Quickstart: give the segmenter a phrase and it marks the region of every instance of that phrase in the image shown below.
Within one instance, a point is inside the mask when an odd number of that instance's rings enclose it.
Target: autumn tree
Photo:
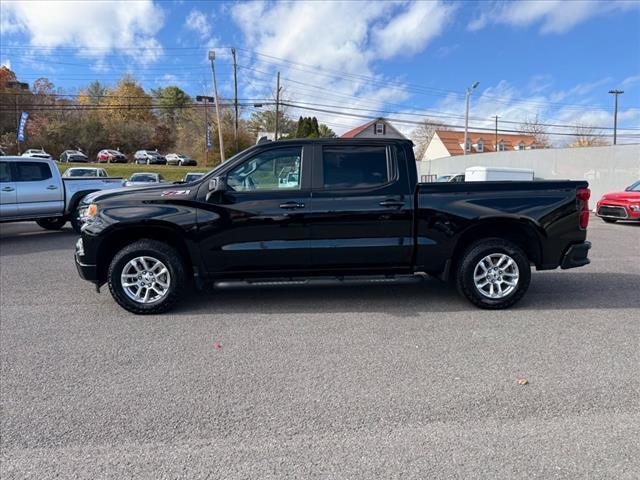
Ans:
[[[521,124],[519,129],[522,133],[533,136],[536,144],[537,148],[547,148],[551,146],[547,128],[540,120],[537,112],[534,118],[527,117]]]

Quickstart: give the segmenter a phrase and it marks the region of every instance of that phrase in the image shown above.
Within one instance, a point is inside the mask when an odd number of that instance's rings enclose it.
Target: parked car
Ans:
[[[27,149],[22,155],[22,157],[38,158],[47,159],[52,159],[51,155],[46,152],[42,149]]]
[[[78,150],[65,150],[60,156],[59,160],[63,163],[74,162],[88,162],[89,160],[87,155],[82,152]]]
[[[6,156],[6,155],[5,151],[1,148],[0,149],[0,156]]]
[[[103,149],[97,155],[97,163],[127,163],[127,157],[121,152],[117,150]]]
[[[441,183],[457,183],[464,182],[465,180],[465,175],[463,174],[445,174],[437,177],[436,182]]]
[[[76,209],[80,201],[85,195],[98,191],[122,187],[122,180],[115,178],[62,178],[57,165],[53,160],[8,156],[0,158],[0,222],[9,222],[35,220],[41,228],[57,230],[61,228],[68,220],[78,232],[81,225]]]
[[[156,151],[148,150],[140,150],[135,153],[134,158],[134,163],[139,164],[145,164],[149,165],[154,164],[160,164],[162,165],[167,164],[166,158]]]
[[[204,176],[204,173],[193,172],[189,172],[184,176],[182,181],[186,183],[194,182]]]
[[[523,297],[530,283],[532,264],[539,270],[580,267],[589,263],[587,235],[589,190],[587,181],[418,183],[412,141],[395,139],[300,139],[257,144],[224,162],[195,183],[91,194],[83,201],[84,223],[81,240],[76,244],[76,264],[81,277],[100,286],[108,282],[112,296],[123,308],[138,314],[166,312],[180,297],[190,275],[198,288],[217,281],[283,282],[329,276],[384,281],[404,275],[414,278],[427,274],[455,280],[459,291],[476,306],[491,309],[507,308]],[[297,183],[279,184],[279,172],[284,168],[299,175]]]
[[[196,160],[192,159],[188,156],[174,153],[166,154],[166,161],[168,165],[189,166],[196,166],[197,164]]]
[[[62,177],[65,178],[88,177],[108,177],[106,170],[102,168],[86,167],[72,167],[74,168],[69,168],[63,173]]]
[[[124,186],[128,187],[133,186],[143,186],[162,183],[165,183],[165,179],[161,174],[155,173],[142,172],[132,174],[129,179],[125,181]]]
[[[607,223],[614,223],[619,220],[632,221],[640,221],[640,179],[628,187],[622,192],[608,193],[602,196],[596,207],[596,214]]]

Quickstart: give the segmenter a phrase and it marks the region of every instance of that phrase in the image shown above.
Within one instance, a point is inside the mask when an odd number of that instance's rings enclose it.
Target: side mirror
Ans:
[[[210,194],[220,191],[222,191],[226,190],[226,181],[225,177],[218,176],[211,179],[209,181],[208,189]]]

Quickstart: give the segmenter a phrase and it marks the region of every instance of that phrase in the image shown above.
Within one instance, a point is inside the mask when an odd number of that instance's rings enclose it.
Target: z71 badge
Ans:
[[[162,196],[177,196],[188,195],[190,192],[190,190],[170,190],[166,191],[163,191],[161,195]]]

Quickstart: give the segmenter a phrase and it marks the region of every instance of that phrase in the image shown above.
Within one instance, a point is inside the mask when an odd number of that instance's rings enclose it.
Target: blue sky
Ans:
[[[523,119],[536,117],[557,125],[583,124],[611,128],[613,99],[607,90],[618,87],[626,91],[620,98],[619,127],[640,128],[640,2],[623,1],[433,2],[283,2],[128,1],[124,2],[16,2],[3,0],[1,7],[0,61],[13,69],[21,80],[31,82],[42,75],[71,93],[96,79],[112,85],[123,73],[132,73],[147,88],[176,84],[194,96],[211,90],[206,51],[216,49],[218,82],[224,96],[232,96],[232,72],[229,46],[238,49],[239,98],[258,99],[272,96],[276,71],[281,71],[284,95],[290,102],[332,112],[290,109],[291,115],[315,115],[339,133],[365,120],[354,115],[373,116],[382,112],[398,121],[398,126],[408,134],[425,114],[451,125],[461,125],[464,108],[464,89],[476,80],[481,83],[472,96],[471,126],[493,126],[492,116],[499,115],[504,129],[515,128]],[[638,142],[637,138],[623,136],[635,131],[622,131],[622,140]],[[550,127],[554,131],[568,133],[570,128]]]

